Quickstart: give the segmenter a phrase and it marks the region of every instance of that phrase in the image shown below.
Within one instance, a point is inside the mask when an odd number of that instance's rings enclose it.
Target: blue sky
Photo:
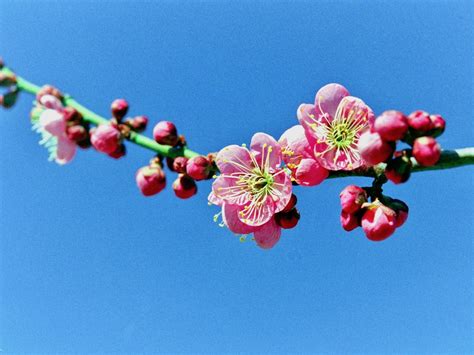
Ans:
[[[143,198],[134,183],[134,172],[151,158],[150,152],[130,144],[128,157],[117,162],[93,151],[81,151],[72,164],[62,167],[47,162],[47,154],[30,128],[28,115],[33,97],[24,94],[14,109],[0,112],[0,288],[0,348],[6,352],[133,352],[251,352],[472,352],[473,308],[472,260],[473,244],[472,168],[415,174],[404,186],[387,185],[386,193],[409,203],[410,220],[385,243],[370,243],[360,230],[346,234],[339,225],[339,191],[349,183],[370,184],[364,178],[332,180],[312,189],[296,188],[302,218],[297,228],[286,232],[273,250],[264,252],[250,242],[243,243],[211,220],[217,209],[206,205],[210,183],[199,183],[199,195],[187,202],[174,198],[170,188],[154,198]],[[417,109],[440,113],[447,119],[447,131],[439,140],[444,148],[473,146],[472,100],[473,8],[469,1],[276,2],[262,1],[199,2],[157,1],[85,2],[1,1],[0,6],[0,54],[20,74],[38,84],[53,83],[99,114],[107,115],[110,102],[119,96],[129,99],[132,114],[148,114],[152,123],[165,119],[174,121],[193,149],[206,154],[230,144],[248,142],[253,133],[261,131],[277,136],[296,122],[295,111],[301,102],[311,102],[317,89],[328,82],[340,82],[379,113],[393,108],[408,112]]]

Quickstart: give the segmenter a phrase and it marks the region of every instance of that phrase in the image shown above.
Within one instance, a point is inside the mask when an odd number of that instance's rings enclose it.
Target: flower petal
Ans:
[[[239,186],[236,186],[237,178],[229,175],[219,175],[212,185],[212,190],[214,194],[216,199],[227,202],[233,204],[242,205],[247,204],[251,197],[250,194]]]
[[[216,157],[216,164],[222,174],[231,174],[235,172],[249,172],[253,169],[253,165],[251,160],[250,153],[248,149],[237,145],[230,145],[220,150]]]
[[[321,114],[328,113],[333,119],[340,102],[344,97],[349,96],[349,92],[345,87],[339,84],[335,83],[331,83],[324,86],[317,92],[315,99],[316,113]]]
[[[269,249],[273,247],[279,240],[281,235],[281,227],[276,224],[274,218],[273,218],[253,232],[254,236],[256,242],[258,246],[264,249]]]
[[[271,194],[275,203],[275,213],[280,211],[284,209],[287,205],[290,199],[291,199],[292,191],[293,186],[292,185],[291,177],[287,175],[285,171],[281,169],[281,171],[274,175],[273,176],[274,180],[273,191]]]
[[[262,168],[268,167],[270,168],[275,169],[280,165],[282,156],[281,155],[281,150],[280,146],[276,140],[271,136],[267,134],[259,132],[253,135],[251,142],[251,152],[254,156],[258,164]]]
[[[245,224],[240,220],[238,216],[239,206],[226,203],[224,203],[222,207],[222,214],[223,220],[226,225],[232,233],[241,234],[247,234],[252,233],[255,229],[255,227]]]
[[[275,212],[275,204],[271,196],[269,194],[264,201],[259,202],[250,200],[249,202],[244,205],[240,205],[239,208],[238,218],[245,224],[252,226],[260,226],[264,224],[270,220],[273,216]]]
[[[66,125],[63,114],[56,110],[52,109],[45,109],[41,114],[39,118],[39,123],[46,131],[55,136],[61,136],[65,134]]]
[[[300,163],[296,171],[295,176],[297,183],[303,186],[312,186],[317,185],[323,182],[329,175],[329,171],[319,164],[315,159],[305,158]]]
[[[56,156],[55,160],[57,164],[63,165],[67,163],[72,160],[75,155],[76,151],[76,144],[75,142],[70,140],[65,137],[64,137],[59,136],[58,139],[57,147]]]
[[[208,199],[209,203],[214,204],[212,205],[223,206],[221,205],[225,202],[223,200],[215,195],[213,191],[212,190],[208,196]]]

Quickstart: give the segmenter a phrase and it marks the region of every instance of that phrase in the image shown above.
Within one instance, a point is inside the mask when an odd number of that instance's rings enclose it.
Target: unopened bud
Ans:
[[[430,137],[421,137],[414,140],[413,151],[413,155],[419,164],[423,166],[430,166],[435,165],[438,161],[441,154],[441,150],[440,146],[434,138]]]
[[[377,117],[374,123],[374,128],[375,132],[379,133],[383,140],[390,141],[395,141],[403,138],[408,130],[408,124],[407,119],[403,113],[393,110],[383,112],[379,117]]]
[[[419,110],[412,112],[407,118],[409,127],[413,129],[415,132],[415,136],[422,134],[431,130],[433,126],[432,127],[432,122],[428,113],[424,111],[420,110]]]
[[[391,236],[394,232],[396,228],[396,214],[393,210],[377,201],[367,208],[367,209],[363,215],[361,221],[361,225],[364,231],[366,236],[369,240],[376,241],[381,241]]]
[[[432,114],[434,115],[430,115],[430,117],[432,124],[432,130],[430,134],[431,136],[436,137],[440,136],[444,131],[446,126],[446,123],[442,116],[438,114]]]
[[[87,138],[88,134],[86,128],[81,125],[75,125],[67,127],[66,132],[69,139],[74,141],[77,142],[81,141]]]
[[[279,212],[281,212],[285,213],[290,211],[291,210],[296,206],[297,200],[297,196],[294,194],[292,194],[287,204],[283,210]]]
[[[177,132],[176,126],[172,122],[166,121],[162,121],[155,125],[153,132],[154,140],[160,144],[174,146],[178,143],[179,139]]]
[[[120,132],[114,127],[108,124],[102,124],[92,131],[91,136],[91,143],[97,150],[106,154],[110,154],[116,152],[119,148],[121,137]]]
[[[281,227],[285,229],[289,229],[293,228],[297,225],[300,218],[300,214],[296,208],[292,208],[290,211],[286,212],[279,212],[274,215],[274,218],[277,224]]]
[[[124,99],[117,99],[112,102],[111,107],[111,112],[113,117],[120,121],[126,114],[128,112],[129,106],[128,102]]]
[[[389,161],[385,169],[385,176],[391,181],[396,184],[404,183],[408,180],[411,174],[412,163],[410,158],[407,154],[400,152],[396,152],[394,158]]]
[[[176,196],[182,199],[186,199],[191,197],[197,193],[197,186],[194,180],[190,177],[184,174],[179,174],[178,178],[173,182],[172,187]]]
[[[0,86],[8,86],[15,85],[17,82],[16,77],[14,74],[6,73],[1,73],[0,71]]]
[[[172,166],[172,170],[178,173],[186,173],[186,167],[188,162],[188,158],[184,157],[176,157],[173,161]]]
[[[189,176],[198,181],[203,180],[209,178],[212,169],[212,165],[210,161],[206,157],[202,156],[198,156],[188,159],[186,167],[186,172]]]
[[[353,214],[360,210],[362,205],[367,201],[367,194],[365,190],[358,186],[354,185],[349,185],[341,191],[340,196],[340,200],[342,211],[351,214]]]
[[[356,214],[348,213],[344,211],[341,211],[340,220],[342,226],[345,231],[351,231],[355,229],[360,226],[360,222],[358,217]]]
[[[4,95],[0,95],[0,106],[4,107],[5,108],[10,108],[14,106],[18,97],[19,91],[17,88],[13,88],[5,94]]]
[[[166,179],[164,171],[158,166],[148,166],[140,168],[137,172],[136,177],[136,181],[137,185],[144,196],[151,196],[156,194],[160,192],[165,188],[166,184]]]
[[[361,156],[366,163],[370,166],[375,165],[381,162],[385,161],[390,158],[394,150],[393,144],[383,140],[379,133],[367,131],[360,136],[358,144],[358,149]]]

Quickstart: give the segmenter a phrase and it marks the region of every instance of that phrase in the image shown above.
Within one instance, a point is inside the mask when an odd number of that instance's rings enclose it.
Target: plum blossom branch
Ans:
[[[474,146],[468,148],[464,148],[452,150],[443,150],[440,158],[437,164],[432,166],[421,166],[412,158],[413,165],[412,172],[420,172],[432,170],[438,170],[449,169],[474,164]],[[133,132],[130,135],[127,139],[132,142],[147,149],[167,157],[172,157],[183,156],[190,158],[201,155],[187,148],[176,148],[159,144],[155,141],[143,135]],[[104,124],[108,123],[108,119],[97,114],[79,103],[71,95],[66,95],[64,99],[65,105],[72,107],[82,114],[85,120],[96,125]],[[328,175],[328,179],[355,176],[375,177],[384,170],[386,164],[382,163],[376,166],[366,169],[363,168],[350,171],[333,171]],[[36,95],[42,88],[19,76],[16,76],[16,85],[19,91]],[[3,67],[0,71],[1,73],[13,75],[14,73],[8,67]]]
[[[323,86],[316,94],[314,103],[302,103],[297,110],[298,124],[286,130],[278,140],[264,133],[255,133],[249,146],[230,145],[217,152],[204,156],[187,148],[186,141],[171,121],[161,121],[154,126],[153,139],[141,134],[146,128],[148,121],[146,116],[126,117],[129,107],[125,99],[115,99],[110,107],[112,117],[108,119],[93,112],[68,95],[49,85],[40,87],[19,76],[3,65],[0,59],[0,86],[7,87],[7,92],[0,96],[0,106],[8,108],[13,106],[20,92],[36,95],[31,116],[32,128],[41,135],[40,143],[48,149],[50,159],[61,165],[72,161],[78,147],[85,149],[92,146],[98,151],[118,160],[126,154],[125,139],[155,153],[149,164],[138,169],[135,180],[143,196],[154,196],[166,187],[165,160],[168,169],[179,176],[171,185],[177,198],[188,199],[197,193],[197,181],[215,178],[208,199],[209,204],[218,206],[221,210],[213,220],[223,219],[219,225],[226,227],[243,241],[250,233],[258,246],[265,249],[272,248],[279,240],[283,229],[295,228],[300,218],[292,185],[317,186],[327,179],[357,176],[373,178],[372,186],[363,187],[349,185],[340,194],[341,208],[340,221],[344,230],[349,232],[361,226],[368,240],[381,241],[391,236],[408,218],[408,205],[402,201],[383,194],[383,185],[389,181],[398,184],[407,182],[412,172],[448,169],[474,164],[474,147],[443,151],[436,139],[444,132],[446,124],[443,116],[418,110],[408,115],[396,110],[385,111],[377,117],[369,106],[361,99],[351,95],[344,86],[334,83]]]

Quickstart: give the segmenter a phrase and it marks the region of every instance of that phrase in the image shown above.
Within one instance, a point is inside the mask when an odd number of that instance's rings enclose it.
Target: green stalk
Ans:
[[[420,165],[412,158],[413,167],[412,172],[420,172],[424,171],[449,169],[474,164],[474,147],[451,150],[444,150],[441,155],[440,159],[436,165],[428,167],[424,167]],[[130,135],[127,139],[136,144],[161,155],[168,157],[184,156],[188,158],[201,155],[185,147],[178,149],[169,146],[161,145],[146,136],[133,132]],[[64,104],[74,108],[82,114],[84,120],[96,125],[109,123],[107,119],[84,107],[70,96],[66,95],[64,99]],[[380,175],[384,171],[386,164],[382,163],[374,167],[366,169],[357,169],[353,171],[332,171],[329,178],[338,178],[352,176],[358,176],[375,177]],[[17,76],[17,86],[20,91],[36,95],[41,88],[21,77]],[[3,67],[0,71],[6,74],[14,74],[9,68]]]

